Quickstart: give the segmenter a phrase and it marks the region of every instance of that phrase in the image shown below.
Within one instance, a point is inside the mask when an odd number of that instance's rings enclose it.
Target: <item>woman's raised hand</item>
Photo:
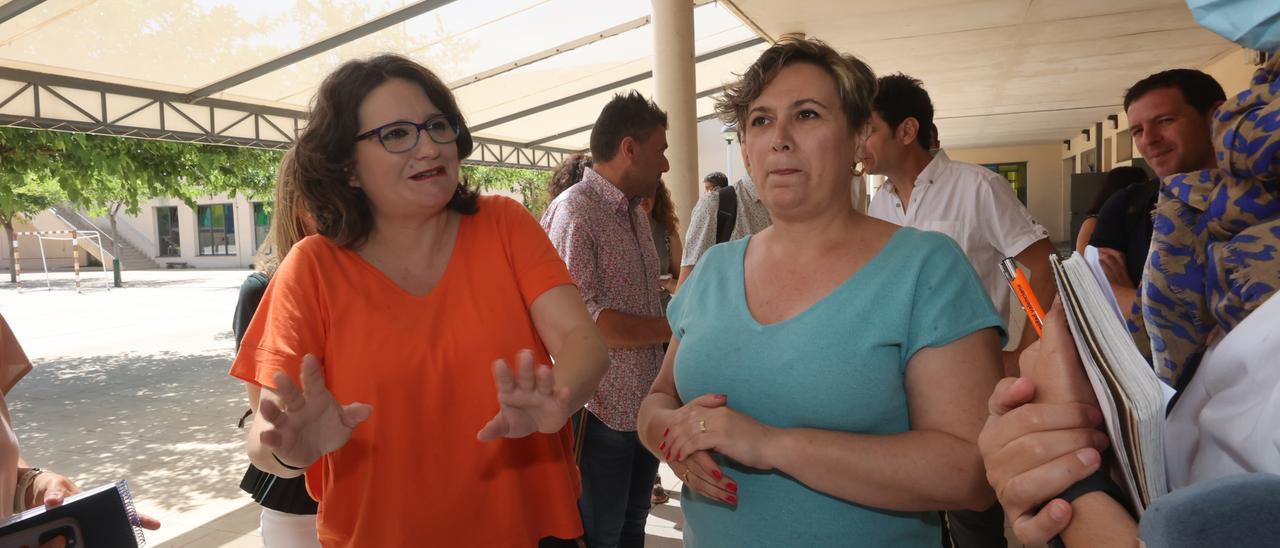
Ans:
[[[499,412],[476,434],[480,441],[491,441],[502,437],[519,438],[527,436],[535,432],[554,433],[563,428],[571,413],[570,404],[570,392],[568,387],[557,387],[551,368],[545,365],[535,366],[532,351],[524,350],[519,353],[517,370],[514,375],[511,369],[503,359],[494,361],[492,368],[499,404]]]
[[[364,403],[339,404],[326,387],[322,368],[317,358],[309,354],[304,357],[300,375],[301,389],[284,373],[275,373],[274,380],[276,385],[275,398],[265,397],[261,399],[259,416],[269,424],[260,432],[260,441],[273,452],[277,459],[291,467],[308,467],[324,455],[341,447],[349,440],[355,428],[370,416],[373,407]]]

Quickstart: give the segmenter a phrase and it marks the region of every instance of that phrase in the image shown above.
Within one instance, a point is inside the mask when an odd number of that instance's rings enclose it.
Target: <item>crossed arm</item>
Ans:
[[[702,494],[732,504],[736,502],[736,484],[717,467],[709,454],[714,451],[752,468],[783,471],[811,488],[845,500],[889,510],[916,511],[963,508],[986,509],[995,498],[984,477],[976,442],[983,418],[983,399],[999,377],[996,333],[986,328],[942,347],[921,349],[908,363],[905,381],[912,423],[911,431],[889,435],[868,435],[803,428],[787,429],[765,425],[734,410],[732,400],[710,394],[685,403],[674,387],[673,363],[680,342],[673,338],[661,371],[640,412],[639,434],[646,447],[669,463],[678,476],[690,478],[687,483]]]

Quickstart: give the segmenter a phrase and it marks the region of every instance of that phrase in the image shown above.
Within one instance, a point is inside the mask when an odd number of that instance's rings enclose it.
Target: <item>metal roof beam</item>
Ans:
[[[44,2],[44,0],[12,0],[0,6],[0,25],[10,20]]]
[[[523,146],[530,147],[537,146],[592,129],[595,123],[560,132],[556,134],[527,142]],[[723,92],[726,88],[726,85],[702,91],[695,95],[695,100]],[[713,113],[699,117],[695,120],[699,122],[715,117],[717,113]]]
[[[191,92],[184,98],[182,102],[195,103],[212,95],[348,43],[451,3],[454,0],[423,0],[303,48],[274,59]]]
[[[173,103],[188,103],[184,94],[68,76],[30,71],[0,66],[0,79],[46,86],[66,87],[104,93],[144,98]],[[306,117],[306,111],[218,99],[207,99],[200,102],[201,106],[230,109],[261,114],[288,117]]]
[[[535,114],[618,88],[651,78],[653,74],[651,70],[641,73],[540,105],[482,123],[473,125],[469,128],[474,132],[480,131],[517,120],[530,115]],[[712,59],[733,53],[765,42],[765,40],[757,37],[704,53],[695,57],[695,63]]]

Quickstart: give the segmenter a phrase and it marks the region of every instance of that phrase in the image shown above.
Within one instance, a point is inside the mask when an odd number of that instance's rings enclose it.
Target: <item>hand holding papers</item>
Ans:
[[[1051,261],[1069,325],[1083,365],[1104,416],[1104,421],[1120,471],[1121,485],[1130,496],[1130,500],[1121,502],[1126,504],[1139,516],[1157,498],[1167,492],[1164,457],[1164,399],[1160,381],[1137,349],[1116,310],[1113,297],[1108,296],[1105,279],[1100,282],[1093,268],[1083,256],[1075,254],[1065,261],[1052,257]]]

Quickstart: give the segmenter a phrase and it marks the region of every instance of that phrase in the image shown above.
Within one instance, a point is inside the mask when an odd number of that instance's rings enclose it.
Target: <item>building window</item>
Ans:
[[[232,204],[213,204],[211,205],[201,205],[197,207],[199,249],[202,256],[220,256],[237,255],[234,226],[234,216]]]
[[[256,201],[253,205],[255,244],[255,249],[260,249],[267,238],[272,217],[272,210],[266,204]]]
[[[1012,190],[1025,207],[1027,203],[1027,162],[1018,162],[1016,163],[982,164],[983,166],[997,173],[1002,177],[1009,181]]]
[[[177,257],[181,255],[179,235],[179,223],[177,213],[177,207],[156,207],[157,240],[159,245],[158,257]]]

